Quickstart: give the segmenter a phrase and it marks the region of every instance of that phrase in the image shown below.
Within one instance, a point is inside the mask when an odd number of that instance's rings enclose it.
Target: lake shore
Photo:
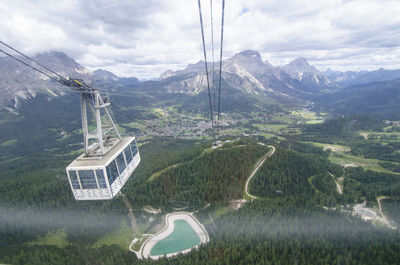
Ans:
[[[193,213],[185,212],[179,212],[177,213],[171,213],[166,215],[166,226],[160,231],[154,235],[148,238],[143,244],[139,252],[140,254],[138,258],[150,258],[156,260],[164,256],[169,257],[176,255],[180,253],[186,253],[190,252],[193,248],[197,248],[201,244],[209,242],[209,236],[206,230],[202,224],[193,216]],[[167,255],[151,256],[150,253],[151,249],[160,241],[164,239],[170,235],[174,230],[174,222],[177,220],[183,220],[187,222],[193,229],[196,232],[200,239],[200,243],[194,247],[181,251],[165,254]]]

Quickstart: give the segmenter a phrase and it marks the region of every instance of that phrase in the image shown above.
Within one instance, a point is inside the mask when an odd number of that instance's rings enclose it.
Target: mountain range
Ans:
[[[356,98],[348,94],[361,94],[367,97],[370,90],[372,98],[381,86],[374,84],[375,92],[371,92],[371,86],[364,90],[363,85],[373,82],[393,80],[400,77],[400,70],[389,70],[381,69],[374,71],[352,71],[342,72],[330,70],[320,71],[313,66],[304,58],[300,57],[283,66],[274,66],[267,61],[262,60],[260,53],[252,50],[245,50],[222,62],[222,88],[226,95],[233,95],[237,98],[249,96],[263,98],[279,103],[300,103],[308,101],[320,102],[332,108],[332,103],[337,101],[341,94],[349,98]],[[201,61],[195,64],[190,64],[184,69],[176,71],[166,70],[157,80],[140,82],[136,77],[125,78],[119,77],[108,71],[101,69],[91,72],[63,53],[55,51],[36,55],[35,60],[62,75],[82,79],[100,88],[108,88],[115,92],[120,92],[129,87],[145,93],[151,93],[155,91],[164,95],[173,96],[178,94],[193,96],[204,94],[207,90],[207,78],[205,72],[204,62]],[[54,80],[25,66],[7,57],[0,57],[0,107],[13,111],[17,110],[20,101],[35,97],[39,93],[46,94],[51,97],[68,93],[68,89],[64,88]],[[216,85],[211,87],[211,92],[216,93],[214,88],[217,84],[218,65],[216,63],[214,75],[210,72],[210,81]],[[208,68],[212,69],[212,63],[208,63]],[[355,86],[348,90],[348,86]]]
[[[233,89],[241,91],[246,94],[264,95],[280,101],[285,100],[295,101],[299,98],[304,98],[315,93],[319,93],[323,90],[335,87],[328,78],[311,65],[303,58],[299,58],[286,65],[281,67],[272,65],[267,61],[262,61],[261,56],[257,51],[247,50],[237,54],[223,62],[222,67],[222,75],[225,85]],[[164,81],[163,89],[171,93],[181,93],[196,94],[202,92],[206,87],[206,79],[204,62],[199,62],[196,64],[190,64],[186,69],[175,71],[167,71],[160,76],[160,80]],[[215,65],[214,69],[218,69],[218,65]],[[208,68],[212,68],[211,62]]]

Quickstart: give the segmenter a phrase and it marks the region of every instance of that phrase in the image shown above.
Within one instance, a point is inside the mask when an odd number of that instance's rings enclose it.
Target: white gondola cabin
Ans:
[[[138,150],[136,141],[134,137],[124,137],[103,156],[99,157],[95,156],[91,157],[87,157],[83,154],[70,164],[66,169],[70,185],[74,196],[76,200],[102,200],[111,199],[116,196],[140,162],[140,155]]]
[[[81,95],[81,109],[82,127],[84,142],[84,153],[72,162],[66,169],[67,175],[72,192],[76,200],[102,200],[111,199],[116,196],[129,178],[140,162],[140,156],[135,137],[121,137],[113,118],[107,108],[110,104],[109,98],[100,96],[99,91],[85,84],[82,80],[74,79],[63,79],[61,83],[72,88]],[[89,131],[87,109],[93,114],[93,119],[96,124],[94,131]],[[89,145],[90,141],[94,142]]]
[[[0,49],[1,52],[11,57],[57,82],[70,88],[81,96],[81,112],[84,153],[72,162],[66,169],[68,178],[72,192],[76,200],[98,200],[111,199],[116,196],[140,162],[140,156],[135,137],[121,137],[117,127],[113,119],[113,115],[107,108],[111,104],[108,94],[101,96],[99,90],[88,85],[82,79],[65,78],[45,66],[16,50],[10,46],[0,41],[0,43],[11,49],[42,68],[41,70],[23,61]],[[87,108],[93,115],[93,120],[96,125],[94,130],[89,131],[88,116]],[[48,72],[58,77],[51,76]]]

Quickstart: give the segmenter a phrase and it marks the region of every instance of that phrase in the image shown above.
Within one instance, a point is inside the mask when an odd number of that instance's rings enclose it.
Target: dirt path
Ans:
[[[379,197],[377,200],[379,208],[379,211],[383,222],[391,228],[394,229],[396,229],[391,223],[388,217],[383,213],[382,209],[381,200],[390,198],[386,196],[382,196],[383,197]]]
[[[337,182],[336,178],[333,174],[328,171],[328,174],[333,177],[334,181],[336,185],[337,192],[340,194],[341,194],[343,193],[342,188],[338,182]]]
[[[137,227],[136,220],[133,213],[133,209],[129,201],[123,193],[121,192],[122,199],[125,205],[128,209],[129,213],[128,214],[131,222],[131,226],[134,234],[136,233]]]
[[[379,208],[380,213],[383,215],[382,209],[381,202],[382,199],[386,199],[389,197],[383,196],[377,199],[378,202]]]
[[[151,178],[148,178],[148,181],[152,181],[153,180],[157,177],[163,173],[168,171],[169,170],[174,168],[182,164],[183,163],[176,163],[178,164],[174,164],[168,167],[154,173],[149,177]]]
[[[252,195],[248,192],[248,185],[250,181],[255,174],[262,165],[266,159],[274,154],[275,150],[276,150],[274,146],[269,145],[268,147],[272,148],[272,150],[271,150],[266,154],[258,161],[257,161],[256,165],[257,165],[255,169],[253,171],[250,176],[247,180],[245,186],[245,194],[252,199],[257,199],[257,197]]]

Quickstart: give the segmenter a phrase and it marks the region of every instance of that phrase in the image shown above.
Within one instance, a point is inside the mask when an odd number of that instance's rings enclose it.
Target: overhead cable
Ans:
[[[220,52],[219,69],[219,76],[218,95],[218,114],[217,118],[218,120],[218,124],[217,131],[220,124],[220,110],[221,94],[221,90],[222,72],[222,63],[223,45],[223,39],[224,21],[224,14],[225,4],[225,0],[222,0],[222,8],[221,27],[220,48]]]
[[[8,53],[1,49],[0,48],[0,52],[1,52],[6,55],[23,64],[44,75],[56,81],[59,81],[56,78],[51,76],[35,67],[31,65],[29,65],[29,64],[14,56]]]
[[[206,50],[204,34],[203,23],[201,5],[200,0],[198,0],[199,15],[201,28],[202,41],[203,45],[203,49],[205,64],[206,76],[207,80],[207,84],[209,101],[210,114],[212,126],[213,130],[214,130],[213,112],[211,99],[210,88],[209,78],[207,61]]]
[[[213,0],[210,0],[210,14],[211,22],[210,20],[211,30],[211,34],[212,52],[212,80],[211,85],[212,83],[213,97],[213,109],[216,109],[216,95],[215,76],[215,70],[214,50],[214,35],[213,30],[214,32],[213,17],[213,3],[212,5]]]
[[[70,86],[76,87],[77,85],[82,88],[83,87],[87,88],[89,90],[79,90],[73,89],[79,92],[83,92],[90,93],[91,90],[95,90],[96,89],[86,84],[73,79],[72,81],[67,79],[56,72],[50,69],[37,61],[26,55],[14,48],[0,40],[0,44],[4,44],[3,45],[19,54],[25,58],[33,62],[55,75],[59,77],[59,79],[58,79],[31,65],[5,51],[1,49],[0,48],[0,52],[29,67],[38,72],[61,84],[70,88],[72,87]]]
[[[65,78],[54,71],[48,68],[35,60],[28,56],[24,54],[7,44],[2,41],[0,41],[0,43],[12,50],[29,60],[35,63],[52,73],[62,79],[66,79]]]

